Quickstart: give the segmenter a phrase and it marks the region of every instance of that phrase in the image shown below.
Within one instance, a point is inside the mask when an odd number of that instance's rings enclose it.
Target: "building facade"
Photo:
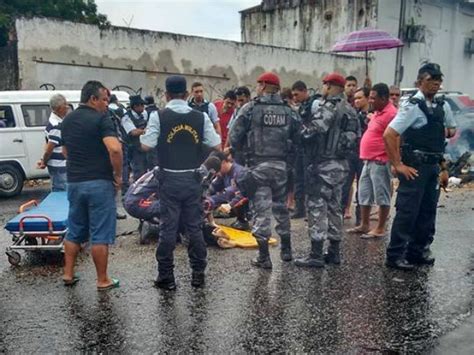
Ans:
[[[396,37],[400,36],[405,45],[401,53],[401,87],[413,87],[418,67],[425,61],[433,61],[440,64],[445,74],[444,87],[449,90],[459,90],[474,96],[474,86],[466,78],[474,76],[474,0],[289,0],[263,0],[261,5],[241,11],[241,21],[242,41],[259,44],[273,45],[304,50],[313,50],[329,52],[336,41],[348,33],[366,27],[371,27],[384,30]],[[380,81],[392,84],[396,81],[396,69],[400,67],[396,62],[397,49],[372,52],[371,56],[374,60],[371,67],[370,75],[373,81]]]

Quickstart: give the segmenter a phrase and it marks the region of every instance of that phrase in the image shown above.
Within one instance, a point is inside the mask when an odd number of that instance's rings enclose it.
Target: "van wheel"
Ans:
[[[21,193],[23,188],[24,180],[22,173],[18,168],[12,165],[6,164],[4,165],[0,165],[0,197],[11,197]]]

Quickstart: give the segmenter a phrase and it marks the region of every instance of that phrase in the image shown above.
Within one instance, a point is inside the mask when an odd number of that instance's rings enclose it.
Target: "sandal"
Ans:
[[[380,235],[376,234],[365,233],[360,236],[361,239],[377,239],[385,237],[387,235],[383,234]]]
[[[79,282],[80,280],[79,276],[75,275],[74,275],[72,279],[69,280],[63,279],[63,282],[64,286],[69,287],[73,286]]]
[[[97,287],[97,290],[100,291],[105,291],[110,290],[116,288],[118,288],[120,285],[120,281],[118,279],[112,278],[111,277],[112,283],[110,285],[103,287]]]

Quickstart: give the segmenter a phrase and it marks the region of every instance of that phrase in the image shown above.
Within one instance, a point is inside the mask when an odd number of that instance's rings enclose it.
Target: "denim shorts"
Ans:
[[[115,190],[112,181],[106,180],[91,180],[91,181],[68,183],[68,187],[67,191],[69,203],[68,231],[65,240],[79,244],[84,243],[88,241],[92,244],[114,244],[116,233],[116,213]]]

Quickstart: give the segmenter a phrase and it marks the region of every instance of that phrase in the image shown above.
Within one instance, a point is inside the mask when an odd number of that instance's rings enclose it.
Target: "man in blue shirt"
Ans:
[[[174,274],[173,253],[175,248],[177,231],[181,219],[189,237],[189,246],[188,250],[192,272],[192,279],[191,283],[193,287],[203,287],[205,278],[204,273],[207,262],[207,251],[201,228],[203,212],[201,200],[202,196],[202,187],[196,173],[201,164],[204,146],[219,150],[221,142],[220,136],[216,132],[207,114],[194,110],[188,106],[186,99],[188,95],[186,80],[183,76],[169,76],[166,81],[166,98],[168,103],[163,111],[159,112],[155,111],[150,116],[146,131],[140,138],[142,150],[148,151],[157,147],[160,170],[159,177],[160,215],[161,220],[160,233],[156,255],[158,263],[158,277],[155,283],[156,287],[168,290],[176,289]]]
[[[442,98],[435,97],[441,85],[443,75],[438,64],[428,62],[419,69],[417,81],[419,91],[401,106],[397,115],[389,125],[384,133],[384,137],[387,153],[393,168],[396,172],[400,182],[396,204],[397,212],[392,226],[390,243],[387,249],[386,266],[403,270],[412,270],[417,265],[433,265],[435,260],[430,254],[430,246],[433,241],[435,232],[435,223],[440,183],[445,186],[448,177],[445,171],[440,177],[440,165],[443,160],[445,138],[451,138],[455,133],[455,124],[452,112],[447,102]]]
[[[248,210],[248,199],[243,197],[238,189],[236,181],[242,177],[244,173],[244,167],[231,160],[230,153],[216,152],[213,154],[222,162],[220,170],[217,175],[213,180],[208,190],[208,195],[206,199],[209,210],[213,210],[218,209],[226,214],[232,215],[236,217],[236,221],[230,225],[231,227],[242,230],[249,230],[250,226],[247,218]]]

